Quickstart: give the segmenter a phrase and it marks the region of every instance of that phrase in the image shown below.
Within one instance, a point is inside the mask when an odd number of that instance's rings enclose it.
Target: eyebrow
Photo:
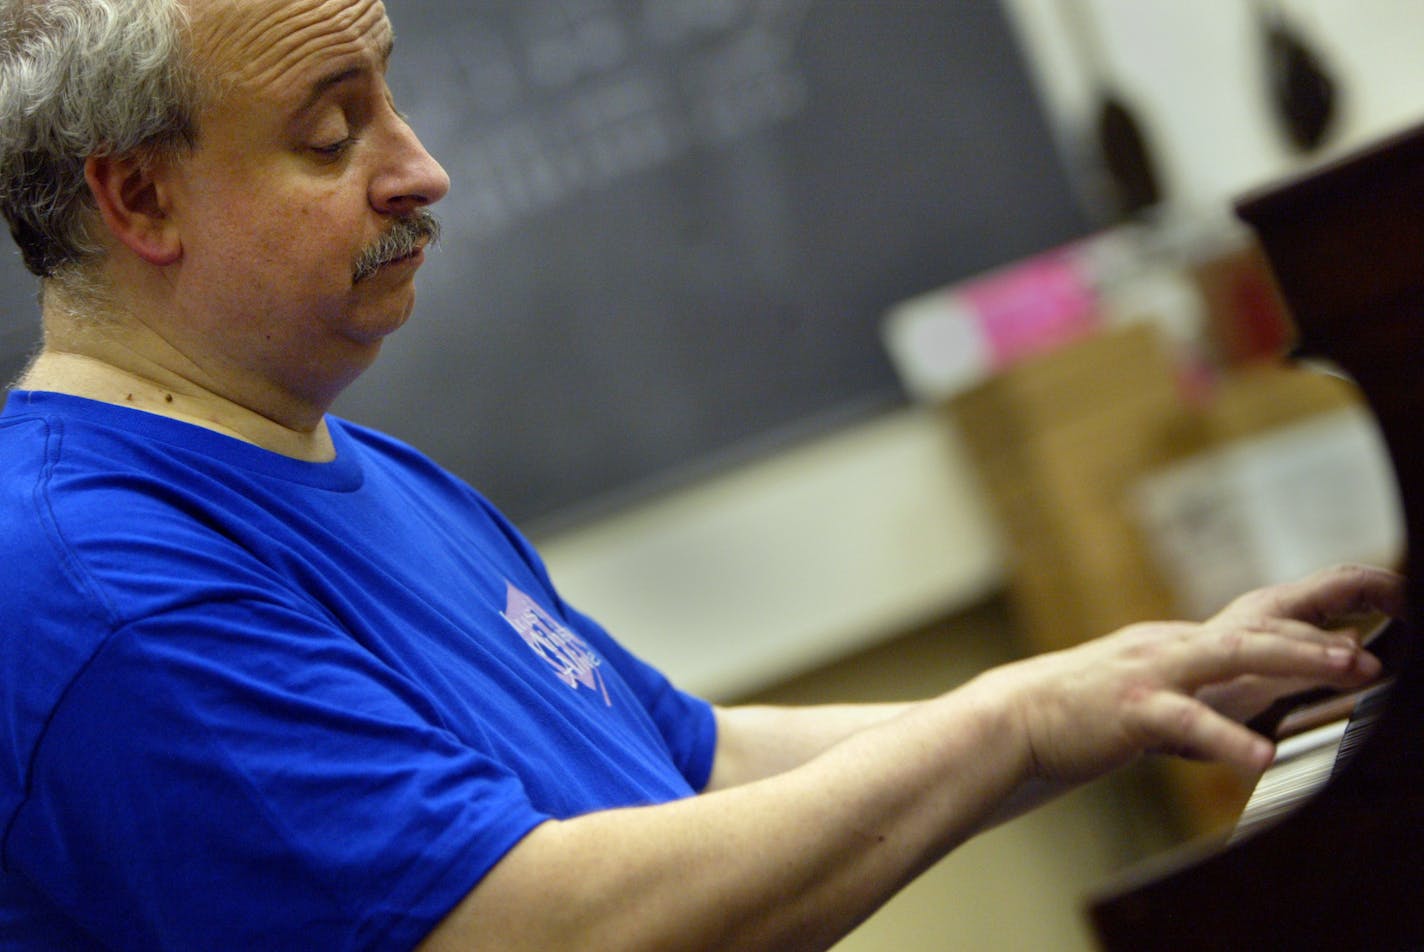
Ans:
[[[335,70],[323,76],[315,82],[302,103],[292,115],[301,115],[313,107],[331,89],[344,83],[365,75],[371,70],[365,63]],[[380,67],[383,72],[388,65],[394,51],[394,38],[390,38],[383,44],[378,54]]]

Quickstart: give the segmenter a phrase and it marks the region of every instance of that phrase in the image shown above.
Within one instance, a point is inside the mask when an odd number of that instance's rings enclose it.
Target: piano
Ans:
[[[1386,662],[1390,680],[1362,697],[1345,699],[1344,721],[1327,718],[1279,742],[1277,763],[1261,782],[1283,780],[1277,769],[1296,764],[1304,776],[1283,781],[1297,788],[1270,797],[1270,813],[1244,821],[1227,841],[1191,845],[1132,872],[1089,901],[1089,917],[1106,952],[1193,950],[1344,950],[1370,952],[1424,949],[1424,649],[1409,632],[1424,615],[1424,126],[1419,126],[1237,203],[1236,213],[1255,232],[1296,327],[1299,355],[1333,362],[1354,379],[1381,429],[1399,487],[1405,523],[1408,600],[1404,619],[1394,629]]]

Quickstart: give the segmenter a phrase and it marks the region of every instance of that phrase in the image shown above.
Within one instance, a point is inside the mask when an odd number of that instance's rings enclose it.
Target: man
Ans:
[[[30,267],[43,276],[44,343],[0,415],[0,537],[8,578],[0,618],[0,933],[15,948],[158,948],[761,949],[826,948],[958,842],[1052,794],[1157,749],[1264,768],[1273,748],[1236,721],[1282,691],[1316,683],[1353,688],[1378,674],[1378,662],[1330,622],[1402,605],[1397,577],[1354,566],[1246,596],[1205,624],[1142,624],[1076,649],[1012,664],[920,705],[717,709],[679,692],[560,599],[534,552],[478,495],[411,450],[326,412],[413,310],[413,275],[436,228],[428,212],[450,183],[393,106],[383,77],[394,37],[380,0],[0,0],[0,201]]]

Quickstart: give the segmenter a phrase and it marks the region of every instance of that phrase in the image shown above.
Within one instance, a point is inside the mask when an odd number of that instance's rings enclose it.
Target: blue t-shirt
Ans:
[[[548,818],[686,797],[706,783],[716,742],[711,708],[679,691],[560,599],[531,547],[474,491],[407,446],[339,419],[328,420],[338,454],[334,463],[306,464],[201,428],[132,409],[57,394],[16,392],[0,416],[0,938],[0,948],[340,949],[409,947],[423,937],[523,835]]]

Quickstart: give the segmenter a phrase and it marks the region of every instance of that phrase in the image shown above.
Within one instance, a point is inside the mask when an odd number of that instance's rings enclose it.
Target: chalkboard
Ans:
[[[17,376],[30,353],[38,346],[39,334],[38,282],[24,270],[18,251],[6,237],[0,253],[0,381],[7,384]]]
[[[1068,182],[1004,13],[992,0],[424,0],[389,5],[398,40],[390,80],[402,110],[453,179],[452,194],[438,207],[446,235],[419,275],[416,315],[337,406],[337,412],[406,438],[475,484],[516,520],[533,529],[555,526],[904,400],[879,340],[879,319],[899,300],[1084,234],[1091,227]],[[7,269],[0,290],[7,313],[33,309],[28,281],[17,296]],[[30,342],[9,332],[3,343],[12,355]]]

